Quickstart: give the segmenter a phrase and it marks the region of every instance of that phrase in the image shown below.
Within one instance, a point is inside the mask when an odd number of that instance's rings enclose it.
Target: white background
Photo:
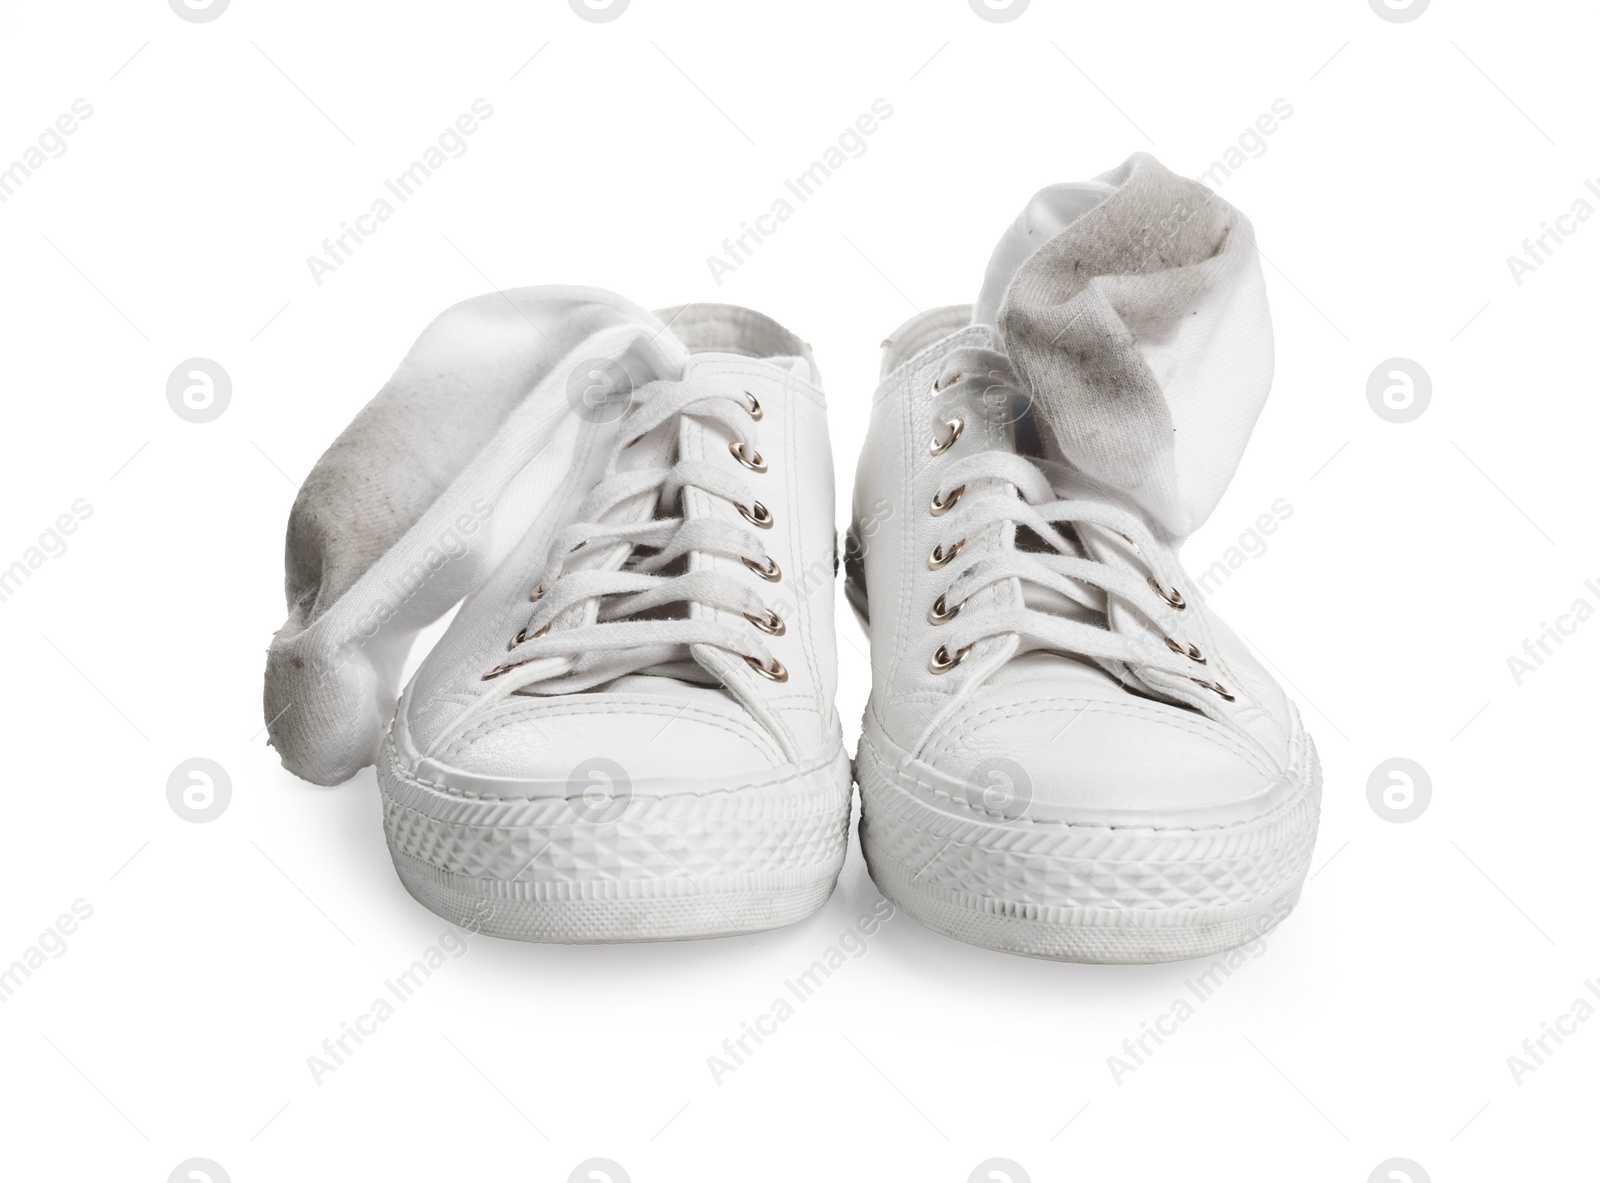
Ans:
[[[1365,2],[1116,5],[1038,0],[1015,22],[987,23],[962,0],[787,4],[638,0],[612,24],[581,21],[563,0],[479,0],[445,5],[236,0],[215,22],[187,23],[160,0],[0,7],[0,168],[82,97],[94,113],[0,208],[6,416],[0,566],[9,565],[79,497],[93,514],[0,608],[7,776],[0,965],[11,963],[78,898],[94,912],[0,1007],[5,1176],[159,1181],[190,1156],[213,1158],[234,1180],[563,1179],[581,1159],[612,1158],[635,1180],[964,1179],[981,1159],[1011,1158],[1033,1178],[1350,1180],[1403,1155],[1437,1181],[1591,1176],[1600,1021],[1587,1022],[1519,1085],[1506,1061],[1600,977],[1594,905],[1596,620],[1585,622],[1518,686],[1506,660],[1580,598],[1600,608],[1594,489],[1597,217],[1518,286],[1504,261],[1599,179],[1592,7],[1439,1],[1410,24],[1381,20]],[[1197,964],[1118,968],[1041,963],[963,946],[896,917],[737,1072],[715,1084],[705,1062],[877,900],[854,841],[837,894],[812,920],[747,939],[632,947],[541,947],[479,938],[319,1086],[305,1062],[446,927],[402,891],[385,849],[372,770],[331,791],[296,781],[263,742],[263,651],[282,618],[282,536],[295,486],[437,311],[489,288],[570,281],[610,287],[647,306],[716,298],[762,309],[812,342],[828,382],[842,522],[883,336],[918,308],[973,299],[991,244],[1036,187],[1097,174],[1139,149],[1199,176],[1280,97],[1294,112],[1218,190],[1255,221],[1279,342],[1275,388],[1233,487],[1184,557],[1195,572],[1218,560],[1279,497],[1294,512],[1212,600],[1291,685],[1325,759],[1324,817],[1312,875],[1297,913],[1143,1067],[1115,1082],[1106,1060],[1181,995]],[[480,96],[495,112],[446,167],[319,287],[304,262]],[[895,109],[869,143],[720,287],[705,262],[879,97]],[[185,423],[166,405],[167,374],[193,356],[216,359],[233,378],[233,402],[214,423]],[[216,822],[191,825],[167,806],[167,774],[196,755],[224,765],[234,798]],[[1394,825],[1367,804],[1367,776],[1395,755],[1426,768],[1434,796],[1420,819]],[[1424,366],[1434,394],[1421,418],[1395,425],[1368,406],[1368,373],[1396,355]],[[841,709],[851,747],[869,679],[864,637],[840,602]]]

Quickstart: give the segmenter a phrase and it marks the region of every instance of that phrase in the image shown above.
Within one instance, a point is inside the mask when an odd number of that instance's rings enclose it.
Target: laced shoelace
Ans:
[[[1020,651],[1043,650],[1090,658],[1122,679],[1121,668],[1139,667],[1196,683],[1230,702],[1236,696],[1216,679],[1200,676],[1209,659],[1198,646],[1176,638],[1188,606],[1178,589],[1163,579],[1152,558],[1163,550],[1138,515],[1108,502],[1059,496],[1071,476],[1064,464],[1002,450],[983,450],[949,462],[928,511],[942,522],[942,536],[927,558],[929,569],[951,568],[955,577],[929,608],[928,620],[945,631],[928,667],[937,675],[956,668],[982,640],[1016,635]],[[998,395],[1019,388],[1005,354],[989,348],[963,347],[946,356],[933,392],[941,405],[956,408],[940,417],[942,429],[929,443],[930,455],[943,456],[964,432],[969,415],[994,412]],[[1113,601],[1136,613],[1146,627],[1118,629],[1023,604],[968,610],[969,602],[982,591],[1012,579],[1055,593],[1109,623]],[[1010,526],[1009,544],[957,564],[968,540]],[[1043,550],[1017,548],[1014,534],[1025,527],[1045,545]],[[1077,537],[1061,532],[1068,525]]]
[[[763,603],[751,574],[768,583],[781,579],[780,567],[764,550],[760,533],[773,527],[773,515],[749,490],[749,478],[767,473],[766,461],[747,439],[748,425],[764,415],[754,395],[710,391],[701,384],[659,380],[637,389],[603,477],[582,502],[574,521],[552,541],[553,568],[531,592],[529,621],[507,642],[508,659],[482,675],[502,696],[520,690],[541,694],[576,693],[637,672],[706,676],[688,650],[705,645],[736,655],[769,681],[787,681],[787,671],[759,639],[785,633],[785,622]],[[630,450],[661,427],[674,434],[665,454],[676,456],[675,428],[681,417],[721,426],[733,438],[727,449],[736,463],[679,458],[663,465],[623,461]],[[692,488],[734,505],[740,520],[662,515]],[[682,560],[692,554],[740,560],[741,568],[702,567],[684,570]],[[740,614],[749,625],[734,628],[710,614],[687,614],[689,604]],[[650,615],[677,607],[673,616]]]

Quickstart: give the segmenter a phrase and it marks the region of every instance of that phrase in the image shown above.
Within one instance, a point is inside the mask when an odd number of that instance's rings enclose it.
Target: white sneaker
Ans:
[[[588,942],[708,937],[786,925],[815,911],[832,891],[846,848],[851,782],[833,701],[836,679],[831,596],[834,564],[831,466],[823,396],[808,346],[773,322],[743,308],[697,304],[652,315],[608,294],[580,289],[527,289],[459,305],[428,330],[458,343],[452,354],[473,371],[439,382],[421,341],[390,387],[408,376],[449,398],[471,379],[526,393],[404,537],[415,550],[477,517],[481,550],[497,559],[401,696],[392,726],[376,754],[388,845],[405,888],[432,911],[479,931],[525,940]]]
[[[1037,957],[1100,962],[1160,961],[1214,954],[1266,933],[1295,905],[1314,844],[1320,796],[1318,760],[1292,703],[1233,633],[1210,611],[1176,559],[1179,545],[1209,515],[1231,478],[1271,382],[1271,332],[1250,223],[1214,194],[1140,154],[1096,181],[1041,190],[996,247],[977,305],[920,315],[886,342],[884,371],[860,465],[846,559],[847,593],[871,635],[874,681],[855,769],[863,802],[862,845],[877,887],[928,927],[973,944]]]

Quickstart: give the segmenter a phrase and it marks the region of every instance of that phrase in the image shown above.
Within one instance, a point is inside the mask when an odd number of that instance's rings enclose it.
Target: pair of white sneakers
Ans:
[[[862,793],[862,849],[879,890],[929,928],[987,948],[1062,960],[1140,962],[1208,955],[1262,935],[1294,906],[1312,852],[1321,790],[1315,751],[1283,691],[1207,607],[1177,561],[1177,547],[1208,515],[1230,480],[1271,381],[1271,336],[1250,224],[1225,202],[1142,155],[1094,181],[1042,190],[999,242],[976,304],[920,314],[888,339],[846,539],[837,542],[825,404],[809,346],[765,316],[706,303],[652,313],[597,289],[532,288],[473,299],[443,314],[311,473],[290,517],[287,622],[270,649],[265,706],[271,740],[294,773],[333,784],[376,762],[387,838],[402,883],[427,908],[478,931],[524,940],[586,942],[706,938],[789,924],[816,911],[830,895],[847,852],[852,773],[835,707],[834,583],[841,550],[848,598],[870,636],[873,680],[853,775]],[[417,632],[460,602],[460,610],[396,702],[401,667]]]

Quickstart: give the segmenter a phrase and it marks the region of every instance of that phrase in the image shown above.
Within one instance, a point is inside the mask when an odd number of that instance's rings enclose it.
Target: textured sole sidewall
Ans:
[[[431,911],[469,931],[528,942],[603,943],[706,938],[752,932],[794,923],[821,908],[833,890],[847,850],[851,799],[849,762],[841,750],[830,762],[779,786],[764,786],[757,801],[737,792],[699,798],[688,792],[665,801],[646,801],[612,822],[575,821],[563,801],[511,807],[450,796],[409,776],[387,741],[377,763],[385,836],[400,879],[410,894]]]
[[[622,943],[716,938],[766,930],[801,921],[822,907],[833,890],[843,860],[787,875],[734,877],[721,880],[649,880],[566,884],[567,891],[542,892],[527,890],[535,885],[469,878],[429,865],[390,849],[397,872],[408,893],[430,911],[471,932],[520,941],[575,944]]]
[[[1314,747],[1307,736],[1296,789],[1286,801],[1259,819],[1222,827],[1180,828],[1053,825],[1047,830],[955,817],[897,783],[866,740],[856,766],[862,799],[861,842],[871,876],[881,892],[925,926],[955,939],[999,951],[1054,960],[1105,963],[1149,963],[1211,956],[1271,932],[1296,905],[1315,847],[1322,775]]]

